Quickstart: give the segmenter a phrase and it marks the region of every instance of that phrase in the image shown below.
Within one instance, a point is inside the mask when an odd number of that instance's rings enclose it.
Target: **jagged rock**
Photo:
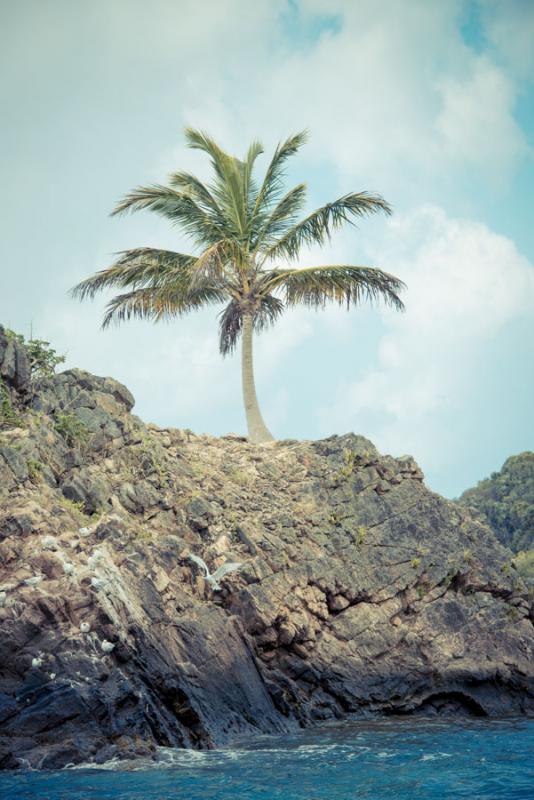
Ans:
[[[108,482],[101,476],[90,475],[82,470],[78,472],[70,478],[62,482],[60,487],[63,495],[68,499],[75,503],[81,503],[88,514],[92,514],[100,510],[101,511],[109,507],[111,492]]]
[[[11,447],[0,447],[0,456],[10,470],[14,477],[16,482],[24,482],[28,477],[28,469],[26,461],[23,459],[18,451]]]
[[[6,336],[4,327],[0,326],[0,376],[7,384],[18,392],[24,394],[29,391],[30,385],[30,366],[28,357],[25,349],[20,343],[13,339]]]
[[[39,383],[18,433],[0,430],[0,591],[6,594],[0,613],[0,768],[56,768],[72,763],[150,755],[157,745],[200,748],[221,745],[244,733],[281,732],[317,721],[371,713],[534,714],[533,599],[513,567],[512,553],[498,543],[492,531],[468,511],[429,491],[413,458],[381,456],[369,440],[352,434],[311,442],[286,441],[255,447],[237,435],[218,438],[145,425],[130,413],[134,400],[122,384],[74,369]],[[216,594],[191,566],[189,553],[200,555],[212,571],[228,560],[243,563]],[[58,413],[77,415],[91,436],[81,447],[66,441],[57,430]],[[57,544],[52,552],[43,545],[51,535]]]

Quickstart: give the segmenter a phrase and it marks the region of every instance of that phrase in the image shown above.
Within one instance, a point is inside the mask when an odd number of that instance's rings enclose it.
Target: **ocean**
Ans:
[[[106,764],[99,767],[84,766],[51,772],[0,773],[0,798],[6,800],[179,800],[238,800],[242,798],[268,800],[356,800],[363,797],[372,800],[442,800],[462,798],[479,800],[534,800],[534,720],[517,719],[492,721],[392,719],[386,721],[351,723],[323,726],[282,737],[259,737],[230,748],[203,752],[161,749],[158,762],[136,761]]]

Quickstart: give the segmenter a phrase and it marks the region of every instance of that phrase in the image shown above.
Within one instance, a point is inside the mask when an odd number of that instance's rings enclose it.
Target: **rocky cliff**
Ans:
[[[0,766],[45,768],[156,752],[157,745],[204,748],[222,745],[241,735],[288,731],[296,726],[361,714],[430,713],[507,714],[534,713],[533,601],[511,564],[511,552],[499,544],[491,530],[462,508],[429,491],[414,460],[380,455],[368,440],[352,434],[314,442],[282,441],[258,447],[235,435],[218,438],[146,425],[132,415],[133,397],[119,382],[73,369],[32,384],[24,348],[0,332],[0,373],[3,377],[3,422],[0,427]],[[221,591],[214,591],[187,556],[200,555],[212,569],[228,560],[242,562],[242,568],[223,579]]]

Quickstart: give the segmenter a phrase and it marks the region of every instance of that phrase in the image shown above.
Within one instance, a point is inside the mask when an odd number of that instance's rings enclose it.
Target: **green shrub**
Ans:
[[[332,525],[339,527],[342,523],[345,518],[344,516],[334,509],[328,516],[328,522]]]
[[[56,431],[65,441],[69,447],[77,447],[81,449],[87,445],[89,438],[89,432],[84,424],[76,415],[67,413],[57,412],[54,419],[54,427]]]
[[[80,525],[85,526],[89,524],[94,525],[100,521],[105,513],[105,509],[100,507],[96,509],[93,513],[87,513],[84,501],[74,501],[65,497],[61,497],[59,503]]]
[[[200,462],[193,461],[189,463],[189,467],[192,475],[195,479],[199,481],[206,477],[207,473],[205,468],[203,464]]]
[[[349,479],[353,473],[356,467],[360,462],[360,457],[355,452],[345,448],[343,451],[343,461],[341,467],[333,474],[333,478],[337,481],[344,481]]]
[[[516,569],[520,576],[529,582],[534,582],[534,549],[526,551],[520,551],[515,557],[513,562]]]
[[[21,421],[21,417],[13,408],[9,394],[0,377],[0,426],[9,427],[17,427]]]
[[[356,541],[356,545],[359,546],[363,545],[367,536],[368,531],[366,527],[364,526],[359,526],[357,530]]]
[[[251,473],[241,469],[235,467],[228,470],[228,475],[231,480],[241,486],[246,487],[250,486],[254,481],[254,477]]]
[[[29,359],[31,376],[31,379],[49,377],[54,374],[57,366],[65,362],[65,355],[58,355],[55,349],[51,347],[48,341],[30,338],[27,342],[23,335],[16,333],[11,330],[6,330],[6,336],[24,346]]]
[[[31,480],[35,482],[40,479],[42,470],[44,465],[39,461],[31,457],[27,459],[27,463],[28,473]]]
[[[65,497],[61,497],[59,501],[60,505],[75,518],[76,522],[85,526],[87,518],[84,509],[84,502],[76,502]]]

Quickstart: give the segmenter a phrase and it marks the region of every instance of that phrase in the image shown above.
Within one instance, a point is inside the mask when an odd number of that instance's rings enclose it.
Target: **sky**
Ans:
[[[291,163],[287,181],[308,183],[310,210],[350,191],[379,191],[394,207],[392,218],[374,217],[341,232],[326,249],[303,252],[297,265],[347,263],[379,266],[406,282],[404,315],[381,307],[319,312],[296,308],[255,341],[256,383],[264,417],[277,438],[314,439],[353,431],[370,438],[383,453],[414,455],[432,489],[452,497],[499,468],[508,456],[534,447],[533,403],[534,387],[534,2],[528,0],[231,0],[46,0],[0,0],[0,175],[0,323],[49,342],[74,366],[124,381],[136,398],[136,413],[146,421],[208,433],[244,432],[239,355],[224,359],[218,354],[216,309],[166,324],[137,322],[102,331],[100,327],[106,295],[83,305],[68,297],[69,287],[112,262],[114,252],[143,245],[187,251],[188,244],[179,231],[151,213],[109,218],[117,199],[139,184],[163,182],[172,170],[187,169],[207,179],[209,172],[202,154],[185,148],[183,126],[205,128],[227,151],[241,156],[252,138],[261,138],[267,151],[256,163],[262,170],[278,140],[307,127],[311,141]]]

